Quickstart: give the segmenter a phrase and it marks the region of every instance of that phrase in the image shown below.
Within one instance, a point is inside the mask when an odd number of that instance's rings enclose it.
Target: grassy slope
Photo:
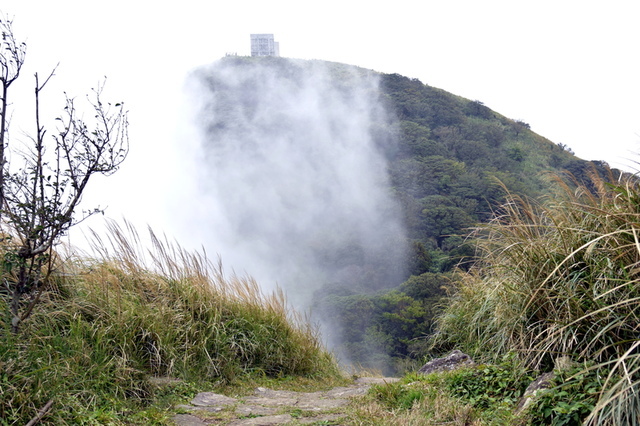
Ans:
[[[637,425],[640,421],[640,360],[638,339],[640,294],[637,266],[640,262],[640,184],[636,176],[621,176],[617,180],[594,173],[589,184],[564,183],[564,190],[545,200],[534,201],[511,195],[492,221],[477,230],[482,261],[463,275],[439,320],[435,344],[443,348],[459,348],[471,354],[477,361],[488,363],[459,371],[421,377],[409,373],[400,383],[376,388],[359,413],[375,412],[383,420],[381,424],[451,424],[499,425],[503,424],[562,425]],[[539,374],[553,370],[556,374],[551,389],[543,392],[525,412],[516,412],[516,405],[525,387]]]
[[[116,226],[111,228],[110,256],[104,246],[99,249],[104,255],[97,259],[76,259],[65,263],[65,275],[60,275],[19,335],[12,335],[4,318],[0,324],[0,424],[24,424],[51,399],[54,403],[47,420],[54,424],[96,424],[134,422],[147,425],[155,415],[159,420],[165,415],[157,409],[157,400],[167,397],[148,380],[152,377],[167,376],[184,380],[174,391],[185,396],[199,387],[211,388],[250,379],[297,376],[322,379],[341,379],[333,359],[321,346],[316,330],[288,309],[281,294],[263,296],[251,278],[224,277],[220,266],[213,266],[200,256],[190,254],[155,239],[149,267],[145,265],[136,237],[127,236]],[[136,412],[143,411],[148,410],[142,417]]]

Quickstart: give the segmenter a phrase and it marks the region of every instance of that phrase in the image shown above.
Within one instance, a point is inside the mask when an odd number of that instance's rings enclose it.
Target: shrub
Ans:
[[[477,408],[485,409],[494,407],[503,404],[513,406],[523,394],[531,378],[522,371],[515,369],[510,365],[482,365],[467,369],[463,369],[455,372],[446,381],[449,392],[454,396],[462,399]]]
[[[638,391],[640,366],[637,355],[640,299],[640,187],[636,176],[602,176],[593,170],[590,182],[582,183],[569,179],[557,179],[560,189],[554,197],[536,202],[511,194],[489,224],[477,230],[481,260],[459,283],[456,293],[438,321],[439,333],[434,344],[455,345],[481,359],[494,360],[509,352],[516,353],[525,366],[534,369],[550,370],[556,356],[569,356],[575,361],[594,361],[597,373],[606,376],[594,412],[584,421],[596,424],[622,424],[637,415],[639,403],[633,393]]]

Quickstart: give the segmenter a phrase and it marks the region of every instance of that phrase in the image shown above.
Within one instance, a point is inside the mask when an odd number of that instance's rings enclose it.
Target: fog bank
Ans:
[[[219,253],[226,268],[254,276],[266,291],[281,286],[293,305],[299,309],[313,311],[314,293],[325,288],[343,287],[352,291],[369,292],[397,285],[404,277],[405,238],[399,207],[393,200],[387,176],[385,154],[393,151],[396,141],[394,119],[380,103],[376,73],[348,66],[315,61],[299,61],[280,58],[252,58],[230,57],[198,70],[189,77],[188,90],[193,137],[197,139],[193,172],[197,183],[184,225],[209,253]],[[323,326],[326,339],[333,345],[328,318],[316,318]]]

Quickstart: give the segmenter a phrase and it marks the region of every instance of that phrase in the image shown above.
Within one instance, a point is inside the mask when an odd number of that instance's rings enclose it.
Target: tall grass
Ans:
[[[457,292],[439,320],[440,333],[436,341],[461,347],[480,358],[495,359],[508,352],[515,352],[529,368],[551,370],[555,357],[566,356],[598,370],[608,377],[596,408],[586,421],[595,424],[637,424],[640,418],[640,361],[637,349],[640,339],[640,189],[636,176],[600,176],[593,172],[589,183],[579,183],[569,179],[556,179],[560,190],[553,197],[536,203],[509,193],[507,202],[498,210],[492,222],[476,231],[481,262],[460,281]]]
[[[130,401],[143,405],[151,395],[150,376],[170,376],[190,381],[229,382],[251,373],[273,376],[324,376],[338,374],[333,358],[322,347],[316,329],[298,314],[289,309],[281,291],[264,296],[254,280],[248,277],[226,276],[220,264],[213,264],[203,255],[189,253],[151,233],[151,249],[145,250],[136,232],[128,225],[124,228],[112,223],[107,237],[94,236],[94,257],[82,256],[68,259],[35,312],[18,335],[11,335],[6,317],[0,319],[0,417],[0,424],[23,424],[52,398],[54,403],[50,416],[56,424],[89,424],[88,416],[98,416],[103,409],[107,417],[130,410]]]

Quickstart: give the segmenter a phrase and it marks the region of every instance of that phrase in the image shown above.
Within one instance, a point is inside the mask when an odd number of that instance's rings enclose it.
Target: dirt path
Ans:
[[[326,425],[339,425],[341,420],[346,416],[344,408],[348,404],[351,397],[364,395],[373,384],[395,382],[397,378],[358,378],[353,385],[345,387],[337,387],[327,391],[309,393],[289,391],[279,391],[266,388],[257,388],[252,395],[238,398],[232,398],[222,395],[209,392],[200,393],[192,400],[190,405],[182,405],[175,408],[184,413],[175,415],[173,420],[177,426],[198,426],[212,424],[233,426],[248,425],[301,425],[305,424]]]

